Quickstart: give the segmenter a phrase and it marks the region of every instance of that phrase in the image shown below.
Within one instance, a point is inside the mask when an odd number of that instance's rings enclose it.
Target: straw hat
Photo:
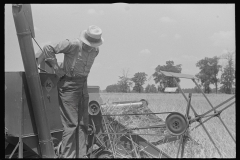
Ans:
[[[98,26],[92,25],[90,26],[89,26],[87,30],[82,31],[80,35],[80,40],[89,46],[93,47],[97,47],[101,45],[103,42],[104,41],[102,37],[101,38],[102,34],[102,31]]]

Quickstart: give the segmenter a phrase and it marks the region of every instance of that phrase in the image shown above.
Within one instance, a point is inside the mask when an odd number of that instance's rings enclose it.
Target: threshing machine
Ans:
[[[112,114],[107,112],[108,104],[104,103],[99,95],[99,86],[88,86],[88,90],[90,98],[89,103],[89,127],[93,130],[88,136],[88,151],[86,156],[90,158],[169,158],[171,157],[155,146],[157,145],[175,141],[180,141],[177,153],[177,158],[181,149],[181,158],[184,154],[184,146],[189,138],[190,125],[195,122],[200,123],[195,128],[202,126],[220,155],[221,154],[204,125],[205,122],[214,117],[218,117],[235,143],[235,139],[222,120],[220,116],[221,112],[235,103],[233,102],[222,109],[217,111],[218,108],[235,98],[234,96],[214,107],[195,81],[196,77],[189,75],[160,71],[165,76],[172,77],[178,88],[187,102],[186,115],[176,112],[159,112],[161,113],[146,112],[142,110],[148,106],[148,102],[143,99],[137,101],[113,102],[110,106],[114,108],[125,107],[135,107],[144,112],[138,113]],[[40,55],[35,56],[32,41],[35,37],[31,9],[29,4],[16,4],[12,6],[13,17],[15,24],[25,72],[5,72],[5,158],[10,158],[14,157],[23,158],[31,158],[35,157],[42,158],[57,158],[61,156],[61,145],[63,128],[60,117],[57,90],[57,85],[58,78],[44,61],[40,63],[40,68],[36,63]],[[200,90],[212,108],[204,114],[198,115],[191,104],[191,93],[187,98],[175,78],[187,78],[192,80]],[[121,123],[117,117],[132,116],[154,116],[157,114],[166,114],[167,118],[164,121],[157,118],[157,124],[138,128],[130,128]],[[147,135],[159,136],[164,137],[153,143],[150,142],[134,131],[142,129],[159,129],[159,133]],[[195,116],[193,118],[188,115],[191,108]],[[203,122],[202,118],[207,118]],[[214,111],[212,115],[208,114]]]

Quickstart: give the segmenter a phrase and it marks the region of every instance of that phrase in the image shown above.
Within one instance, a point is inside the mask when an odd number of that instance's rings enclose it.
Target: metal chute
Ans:
[[[32,16],[31,8],[30,4],[13,4],[12,7],[13,16],[14,20],[20,48],[24,67],[25,72],[28,86],[30,93],[33,111],[34,113],[34,120],[35,118],[38,133],[39,141],[42,157],[47,157],[51,158],[55,157],[53,143],[51,137],[49,125],[48,120],[46,114],[46,108],[43,97],[43,93],[40,79],[37,66],[32,39],[35,36],[34,31]]]

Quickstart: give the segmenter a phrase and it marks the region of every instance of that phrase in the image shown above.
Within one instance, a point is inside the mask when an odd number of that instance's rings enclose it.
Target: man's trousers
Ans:
[[[58,94],[62,124],[63,124],[64,128],[62,139],[61,156],[63,158],[80,158],[86,155],[87,136],[88,118],[88,109],[89,97],[87,89],[87,77],[73,77],[73,78],[65,76],[59,80],[58,85]],[[79,128],[78,126],[79,123]]]

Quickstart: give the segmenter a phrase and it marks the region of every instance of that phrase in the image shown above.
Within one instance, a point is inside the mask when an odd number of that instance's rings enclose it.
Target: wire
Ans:
[[[35,42],[41,50],[43,52],[44,52],[40,46],[35,39],[32,34],[32,31],[29,24],[28,23],[25,12],[23,11],[26,21],[27,24],[31,33],[31,37],[33,38]]]

